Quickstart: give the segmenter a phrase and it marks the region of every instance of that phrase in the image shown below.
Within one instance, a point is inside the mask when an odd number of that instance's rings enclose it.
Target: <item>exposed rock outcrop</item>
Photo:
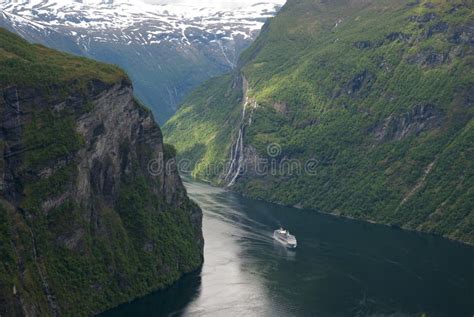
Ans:
[[[430,67],[435,67],[440,65],[448,61],[448,54],[447,54],[443,52],[438,52],[433,49],[428,48],[421,51],[414,55],[409,57],[407,60],[408,63],[413,64],[417,64]]]
[[[375,76],[367,70],[365,70],[357,74],[347,83],[346,88],[346,93],[349,95],[355,96],[364,88],[369,88],[371,84],[375,81]]]
[[[385,39],[390,42],[397,41],[397,40],[402,41],[408,41],[410,38],[410,36],[411,35],[400,32],[392,32],[387,35]]]
[[[354,46],[359,49],[370,49],[372,47],[372,43],[370,41],[364,40],[366,41],[358,41],[354,43]]]
[[[203,239],[201,229],[202,213],[198,206],[189,200],[177,171],[174,157],[165,153],[162,135],[150,112],[134,100],[132,87],[128,79],[124,78],[113,83],[91,80],[79,91],[74,90],[65,94],[64,86],[51,87],[47,90],[25,86],[13,85],[0,89],[0,172],[0,213],[11,226],[5,236],[0,235],[0,242],[8,247],[9,258],[1,259],[7,270],[0,269],[0,298],[0,315],[91,315],[168,285],[185,273],[197,269],[202,262]]]
[[[423,131],[439,127],[442,121],[443,115],[434,105],[430,104],[416,106],[410,111],[402,115],[391,115],[373,130],[377,141],[382,142],[396,140],[398,141],[410,136],[419,134]]]

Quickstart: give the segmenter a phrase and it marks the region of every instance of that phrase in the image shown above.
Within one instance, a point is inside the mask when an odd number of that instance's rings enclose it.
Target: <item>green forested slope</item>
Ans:
[[[164,128],[166,141],[176,145],[180,157],[191,160],[194,175],[222,185],[230,185],[224,169],[208,168],[229,159],[238,139],[239,129],[243,130],[243,167],[232,188],[252,197],[413,229],[431,232],[474,244],[474,71],[474,4],[469,1],[340,0],[336,1],[290,0],[278,15],[269,22],[253,46],[242,54],[239,72],[210,81],[192,94]],[[311,173],[254,173],[255,159],[277,160],[279,164],[290,159],[298,160],[303,165],[310,159],[313,163]],[[267,154],[268,144],[278,144],[281,150],[276,157]],[[242,108],[245,103],[246,111],[242,121]]]
[[[201,210],[189,199],[176,171],[151,173],[148,167],[150,161],[164,164],[174,159],[162,142],[162,135],[150,112],[135,102],[131,85],[126,75],[116,67],[65,54],[37,45],[33,45],[0,28],[0,316],[89,316],[166,286],[175,281],[183,274],[199,267],[202,262]]]

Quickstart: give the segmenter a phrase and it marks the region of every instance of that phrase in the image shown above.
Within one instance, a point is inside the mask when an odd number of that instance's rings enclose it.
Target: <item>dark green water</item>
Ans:
[[[343,219],[247,199],[231,193],[196,182],[186,182],[189,194],[204,210],[205,263],[201,271],[187,276],[170,288],[109,311],[104,316],[357,316],[420,316],[423,312],[428,316],[474,316],[474,248],[455,243],[436,237]],[[272,233],[280,224],[289,229],[298,238],[298,248],[294,251],[289,251],[273,241]]]

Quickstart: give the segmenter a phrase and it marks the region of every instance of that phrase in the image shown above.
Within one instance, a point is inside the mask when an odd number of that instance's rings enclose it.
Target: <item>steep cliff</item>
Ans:
[[[242,54],[238,72],[208,82],[193,93],[163,128],[167,142],[175,144],[181,158],[189,159],[192,174],[256,198],[411,229],[430,232],[474,244],[474,75],[473,68],[474,44],[473,1],[333,0],[289,0],[277,16],[267,23],[255,43]]]
[[[184,274],[201,266],[203,241],[201,230],[202,214],[198,206],[189,200],[176,170],[173,148],[163,144],[161,131],[149,111],[134,100],[131,83],[123,72],[115,67],[64,54],[36,45],[31,45],[11,33],[0,29],[0,256],[0,315],[90,315],[168,285]]]

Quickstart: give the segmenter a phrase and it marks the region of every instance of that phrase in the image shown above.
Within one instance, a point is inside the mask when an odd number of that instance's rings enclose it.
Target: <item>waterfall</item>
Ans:
[[[228,174],[230,174],[233,170],[233,166],[235,166],[236,161],[237,163],[237,167],[233,176],[230,181],[227,185],[227,187],[233,186],[235,182],[240,173],[242,167],[243,159],[244,161],[243,144],[243,138],[245,125],[242,122],[241,125],[239,129],[239,133],[237,141],[235,144],[234,156],[232,159],[231,166],[229,169]]]
[[[246,79],[242,76],[242,81],[244,100],[242,104],[242,113],[241,120],[239,126],[238,134],[237,138],[235,142],[231,147],[230,160],[230,165],[224,179],[227,183],[226,187],[230,187],[234,185],[241,172],[245,157],[244,154],[244,144],[245,128],[251,125],[252,121],[252,116],[254,111],[258,106],[257,102],[251,99],[247,96],[248,86]],[[250,107],[250,112],[245,110]]]

